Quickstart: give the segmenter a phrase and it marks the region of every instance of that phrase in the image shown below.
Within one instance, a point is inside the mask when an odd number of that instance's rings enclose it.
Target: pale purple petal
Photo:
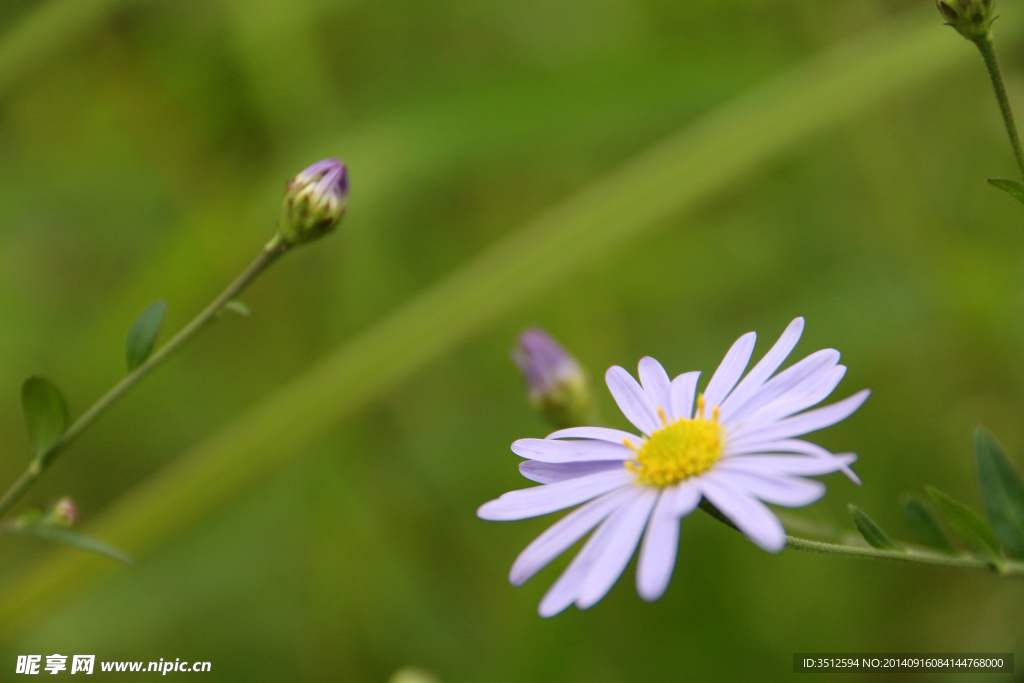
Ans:
[[[619,509],[606,519],[590,537],[565,570],[545,594],[539,605],[538,611],[541,617],[549,617],[559,613],[577,600],[584,580],[589,570],[598,556],[602,553],[604,548],[614,540],[619,522],[627,510],[627,506],[624,501]],[[643,492],[640,487],[628,487],[629,502],[638,499]]]
[[[637,381],[625,370],[618,366],[613,366],[606,372],[606,383],[617,404],[624,415],[636,428],[649,436],[662,426],[655,407]]]
[[[311,179],[325,174],[331,170],[343,166],[342,162],[335,158],[328,158],[315,163],[300,172],[299,176],[307,176],[309,179],[305,182],[311,182]]]
[[[484,504],[478,509],[477,514],[481,519],[496,521],[504,521],[528,518],[542,515],[576,505],[613,490],[630,484],[635,476],[623,467],[621,470],[599,473],[556,483],[508,492],[496,499]]]
[[[740,337],[730,349],[712,377],[704,393],[705,403],[709,410],[713,407],[721,405],[739,380],[748,363],[753,350],[756,339],[756,333],[750,332]]]
[[[798,385],[809,377],[829,369],[839,363],[840,353],[832,349],[824,349],[811,354],[770,379],[747,399],[730,410],[728,421],[724,418],[720,417],[723,424],[728,428],[733,428],[743,423],[745,419],[764,406],[772,402]]]
[[[869,396],[870,390],[865,389],[847,398],[830,405],[812,410],[780,421],[772,425],[745,433],[730,442],[737,448],[758,441],[765,441],[790,438],[818,430],[843,420],[857,410]]]
[[[670,393],[671,413],[674,420],[691,419],[696,388],[701,372],[695,371],[679,375],[671,382]]]
[[[638,560],[636,577],[638,594],[646,601],[654,601],[661,597],[669,584],[677,555],[680,526],[679,517],[676,513],[675,496],[670,495],[670,491],[665,491],[661,496],[653,513],[645,535]]]
[[[846,373],[846,366],[838,365],[812,375],[786,393],[760,408],[746,419],[742,425],[734,428],[732,433],[737,438],[744,433],[756,430],[818,404],[830,395]]]
[[[765,473],[755,473],[739,471],[730,471],[725,468],[716,468],[715,479],[736,490],[741,490],[765,502],[786,507],[800,507],[808,505],[822,497],[826,490],[825,485],[815,480],[776,476]]]
[[[659,491],[652,489],[644,489],[639,497],[623,507],[622,512],[623,517],[618,523],[614,537],[595,558],[582,584],[576,604],[579,609],[587,609],[601,600],[615,583],[629,562],[641,537],[652,509],[659,496]]]
[[[732,490],[728,485],[717,480],[713,471],[701,476],[705,497],[721,512],[728,518],[754,543],[768,552],[780,552],[786,544],[785,530],[779,520],[764,504],[749,496]]]
[[[344,170],[344,166],[330,169],[317,183],[313,191],[314,196],[326,199],[330,193],[340,196],[341,190],[341,177]]]
[[[601,472],[612,471],[618,468],[624,468],[624,463],[620,461],[592,461],[561,463],[549,463],[531,460],[520,462],[519,469],[522,475],[530,480],[544,484],[556,483]]]
[[[650,357],[644,357],[639,361],[638,373],[642,387],[656,408],[660,407],[667,417],[671,412],[670,399],[670,383],[669,376],[658,361]]]
[[[827,450],[816,444],[798,439],[787,439],[772,441],[752,441],[738,448],[727,443],[723,455],[723,462],[727,459],[732,460],[736,455],[766,453],[800,453],[833,462],[833,457],[842,460],[843,466],[839,469],[856,484],[861,485],[859,477],[849,468],[849,464],[856,461],[856,455],[851,453],[839,455],[834,455]]]
[[[627,487],[605,495],[582,506],[564,517],[541,534],[522,551],[515,561],[510,572],[509,579],[513,586],[521,585],[566,550],[617,509],[637,495],[632,488]]]
[[[721,406],[720,420],[724,421],[730,416],[766,382],[790,354],[799,340],[804,328],[804,320],[801,316],[792,321],[770,350],[740,382]]]
[[[544,438],[549,440],[573,438],[600,440],[622,445],[624,441],[628,441],[638,448],[643,445],[643,438],[625,431],[601,427],[574,427],[556,431]]]
[[[692,478],[676,484],[674,487],[669,488],[666,492],[672,500],[673,510],[677,517],[682,517],[691,513],[698,505],[702,497],[702,491],[699,478]]]
[[[856,459],[852,454],[842,454],[834,456],[830,454],[827,458],[801,456],[767,455],[747,455],[720,459],[714,466],[715,470],[740,471],[755,474],[788,475],[793,476],[821,476],[842,470]]]
[[[634,452],[624,445],[595,440],[552,440],[528,438],[515,441],[511,446],[511,450],[522,457],[545,462],[556,463],[601,460],[625,460],[634,457]]]
[[[735,447],[731,444],[726,444],[723,453],[723,458],[730,458],[740,455],[766,453],[799,453],[827,459],[833,458],[833,454],[826,449],[814,443],[797,439],[785,439],[783,440],[753,441],[746,443],[741,447]]]

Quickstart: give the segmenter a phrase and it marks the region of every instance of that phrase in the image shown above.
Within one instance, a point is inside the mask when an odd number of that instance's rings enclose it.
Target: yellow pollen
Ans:
[[[697,410],[693,419],[682,419],[670,423],[659,407],[659,416],[665,426],[652,433],[638,448],[627,441],[623,442],[636,453],[636,458],[626,462],[626,468],[635,473],[642,484],[661,488],[672,485],[690,477],[707,471],[721,456],[723,445],[723,430],[718,421],[720,409],[716,406],[712,411],[711,420],[705,419],[705,408],[703,395],[698,395]]]

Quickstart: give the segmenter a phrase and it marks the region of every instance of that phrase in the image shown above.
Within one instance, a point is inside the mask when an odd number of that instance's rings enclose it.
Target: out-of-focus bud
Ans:
[[[512,358],[524,375],[530,400],[548,422],[558,429],[595,423],[596,416],[585,373],[575,359],[549,335],[539,328],[532,328],[522,333],[518,339],[518,343],[511,351]]]
[[[78,521],[78,514],[77,507],[74,501],[71,497],[63,497],[57,501],[49,512],[44,518],[43,522],[52,525],[64,527],[71,527]]]
[[[994,0],[937,0],[936,6],[949,25],[959,32],[964,37],[973,41],[985,38],[989,33],[993,18]]]
[[[440,679],[431,673],[414,667],[405,667],[394,673],[388,683],[440,683]]]
[[[289,181],[283,201],[279,230],[280,240],[289,245],[295,245],[316,239],[332,231],[345,212],[349,188],[348,174],[344,163],[333,157],[316,163],[302,171]]]

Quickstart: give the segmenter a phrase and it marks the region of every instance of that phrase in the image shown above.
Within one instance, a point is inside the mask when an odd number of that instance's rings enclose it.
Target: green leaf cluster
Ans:
[[[1007,557],[1017,559],[1024,557],[1024,482],[992,434],[982,427],[978,427],[974,436],[974,452],[979,484],[988,520],[934,487],[926,487],[926,491],[934,506],[922,497],[912,494],[903,496],[903,509],[908,522],[923,545],[948,553],[956,552],[944,529],[943,521],[968,548],[1000,572],[1007,571]],[[903,550],[879,526],[857,507],[849,505],[851,516],[864,539],[873,547],[885,550]]]

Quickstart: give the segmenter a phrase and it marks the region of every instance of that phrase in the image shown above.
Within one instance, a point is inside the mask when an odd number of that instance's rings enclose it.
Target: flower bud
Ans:
[[[973,41],[985,38],[989,33],[990,27],[993,20],[994,0],[937,0],[936,6],[949,25],[959,32],[964,37]]]
[[[78,518],[77,506],[71,497],[63,497],[56,502],[44,519],[44,523],[64,527],[71,527],[77,522]]]
[[[511,351],[512,358],[524,375],[530,400],[548,422],[557,429],[591,424],[596,420],[585,373],[575,359],[544,331],[538,328],[532,328],[519,335],[518,343]]]
[[[345,212],[349,188],[347,170],[344,163],[333,157],[316,163],[303,170],[288,183],[282,206],[279,233],[281,240],[289,245],[295,245],[316,239],[332,231]]]

